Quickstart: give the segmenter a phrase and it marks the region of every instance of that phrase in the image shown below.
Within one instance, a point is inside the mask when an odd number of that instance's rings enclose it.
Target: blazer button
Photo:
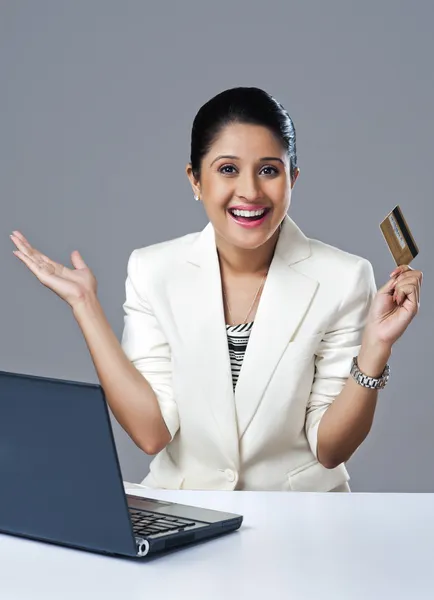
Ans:
[[[230,469],[226,469],[225,472],[226,476],[229,482],[234,482],[236,478],[235,472]]]

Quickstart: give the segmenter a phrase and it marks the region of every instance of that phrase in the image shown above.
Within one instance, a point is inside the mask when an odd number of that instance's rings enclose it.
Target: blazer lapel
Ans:
[[[296,271],[292,266],[310,255],[310,242],[288,216],[284,220],[275,252],[263,290],[235,391],[235,398],[239,437],[243,436],[258,408],[273,372],[286,347],[293,337],[313,298],[318,286],[318,282]]]
[[[216,425],[216,440],[237,469],[239,465],[239,442],[229,352],[226,332],[219,261],[215,243],[215,237],[212,225],[208,224],[189,250],[187,257],[186,270],[179,274],[179,283],[176,290],[176,306],[180,307],[180,315],[185,325],[185,330],[189,332],[184,349],[195,368],[196,377],[201,379],[201,389],[206,391],[201,400],[207,402]]]

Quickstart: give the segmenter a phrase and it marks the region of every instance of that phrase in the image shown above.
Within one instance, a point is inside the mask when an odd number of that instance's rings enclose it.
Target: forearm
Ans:
[[[318,430],[318,459],[325,467],[332,468],[348,460],[366,438],[372,426],[377,401],[378,391],[362,387],[350,377],[343,389],[323,415]],[[359,368],[367,375],[378,378],[382,373],[391,355],[391,348],[371,347],[367,344],[362,344],[358,357]]]
[[[100,382],[104,390],[107,401],[116,419],[138,446],[148,454],[154,454],[162,449],[170,440],[170,435],[163,419],[157,398],[151,386],[128,359],[107,320],[97,298],[93,296],[85,299],[73,308],[73,313],[82,332],[89,350]]]

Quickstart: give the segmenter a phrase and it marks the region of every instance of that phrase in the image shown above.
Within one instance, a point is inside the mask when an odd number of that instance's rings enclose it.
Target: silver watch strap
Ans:
[[[371,389],[383,389],[386,385],[389,379],[390,375],[390,366],[387,364],[381,376],[378,378],[371,377],[365,374],[359,369],[357,361],[357,357],[354,357],[352,363],[350,374],[357,383],[362,386]]]

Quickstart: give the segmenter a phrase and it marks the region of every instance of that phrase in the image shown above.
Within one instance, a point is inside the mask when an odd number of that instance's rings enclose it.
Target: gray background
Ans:
[[[2,1],[0,5],[0,272],[1,276],[0,369],[93,382],[97,380],[87,349],[68,307],[40,284],[14,256],[8,234],[18,227],[34,245],[56,260],[69,263],[69,253],[77,247],[98,278],[100,300],[118,337],[122,333],[124,289],[127,259],[132,249],[201,229],[207,222],[201,205],[194,202],[183,168],[188,160],[190,128],[195,113],[207,99],[226,88],[241,85],[261,86],[277,97],[292,114],[297,129],[300,174],[289,213],[306,233],[371,260],[380,286],[395,265],[379,231],[379,222],[399,202],[422,252],[412,265],[425,272],[421,312],[393,350],[391,383],[380,395],[373,431],[349,464],[354,491],[434,491],[432,460],[434,452],[434,406],[430,379],[434,330],[432,261],[433,184],[434,82],[432,73],[434,8],[431,1],[363,0],[289,1],[148,2],[112,0],[38,1]],[[116,425],[115,433],[125,480],[140,481],[147,472],[148,460]]]

